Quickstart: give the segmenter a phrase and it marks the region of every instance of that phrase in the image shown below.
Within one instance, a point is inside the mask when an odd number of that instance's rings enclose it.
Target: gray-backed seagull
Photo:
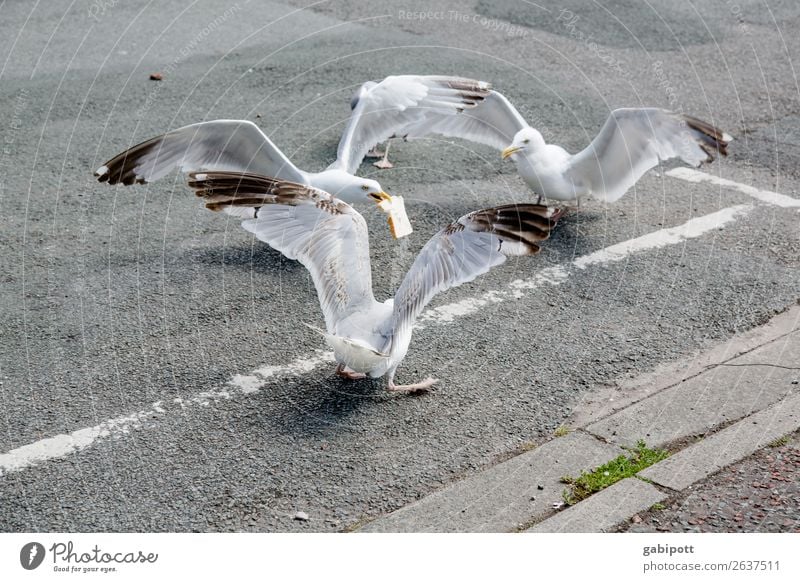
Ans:
[[[516,163],[519,174],[528,186],[540,197],[568,201],[591,197],[613,203],[636,183],[642,175],[661,161],[677,158],[693,166],[712,161],[714,151],[727,156],[727,146],[733,138],[721,130],[695,117],[658,108],[625,108],[613,110],[599,133],[586,148],[574,155],[559,146],[546,143],[540,132],[530,126],[506,97],[490,88],[488,83],[454,77],[452,81],[472,88],[475,104],[454,115],[446,108],[435,106],[426,110],[425,115],[417,122],[393,126],[393,134],[411,139],[434,134],[460,138],[488,145],[501,150],[503,159],[510,158]],[[380,83],[364,84],[356,97],[359,103],[367,96],[372,100],[371,109],[382,110],[381,98],[386,94],[378,90],[390,77]],[[396,102],[402,98],[396,91],[401,87],[395,86],[391,99]],[[364,147],[369,148],[379,142],[366,140]],[[369,128],[362,128],[360,135],[370,135]],[[445,84],[448,77],[436,77]]]
[[[451,116],[456,117],[476,107],[489,92],[489,84],[465,78],[440,76],[400,75],[387,77],[379,83],[369,81],[361,85],[355,96],[351,100],[351,114],[339,143],[336,160],[330,167],[355,173],[365,156],[376,157],[382,155],[384,159],[373,164],[380,168],[393,167],[388,161],[388,144],[385,154],[369,152],[374,146],[396,135],[403,136],[404,128],[423,125],[433,118],[437,120]]]
[[[414,392],[427,390],[437,381],[432,378],[404,386],[394,384],[395,371],[408,352],[414,320],[436,294],[472,280],[505,261],[507,256],[531,255],[539,251],[538,243],[546,239],[561,214],[541,205],[515,204],[475,211],[460,218],[440,231],[424,246],[404,278],[394,297],[383,302],[376,301],[373,295],[367,226],[362,216],[348,204],[317,188],[250,173],[215,171],[189,174],[189,184],[211,209],[226,211],[243,218],[243,227],[290,259],[297,260],[307,268],[314,282],[324,317],[326,330],[318,330],[335,353],[338,374],[349,379],[388,377],[389,391]]]
[[[339,168],[332,168],[316,173],[306,172],[296,167],[253,122],[242,120],[216,120],[186,126],[155,137],[126,150],[108,161],[95,172],[99,181],[114,184],[148,183],[163,177],[176,167],[185,173],[208,171],[250,172],[298,183],[334,193],[343,200],[354,202],[373,200],[389,217],[388,222],[393,235],[398,239],[412,231],[404,206],[402,197],[388,195],[377,181],[359,177]]]

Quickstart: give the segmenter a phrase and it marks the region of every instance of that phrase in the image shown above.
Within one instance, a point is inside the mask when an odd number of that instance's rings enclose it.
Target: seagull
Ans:
[[[459,77],[408,75],[386,77],[380,82],[368,81],[361,85],[350,102],[351,114],[339,143],[336,160],[328,169],[342,169],[352,173],[356,172],[365,156],[384,158],[373,165],[383,169],[394,167],[388,160],[388,144],[384,154],[371,149],[390,138],[401,134],[403,128],[423,124],[431,118],[439,119],[457,116],[476,107],[488,95],[490,87],[488,83]]]
[[[502,152],[502,159],[512,158],[522,179],[539,197],[564,201],[576,201],[589,197],[611,203],[619,199],[649,170],[660,162],[675,158],[695,167],[713,161],[714,151],[727,156],[727,146],[733,139],[729,134],[695,117],[658,108],[623,108],[612,111],[599,133],[586,148],[576,154],[571,154],[558,145],[547,144],[539,131],[531,127],[504,95],[492,89],[488,83],[461,78],[435,77],[443,84],[450,82],[473,88],[472,104],[455,116],[447,107],[437,106],[427,109],[422,119],[409,123],[394,119],[390,133],[410,139],[434,134],[465,139],[494,147]],[[396,92],[402,88],[395,86],[391,94],[378,90],[390,77],[382,82],[362,85],[356,99],[357,103],[368,96],[372,110],[379,111],[404,98]],[[373,133],[363,128],[359,133],[366,137],[364,147],[369,148],[379,142],[366,139]],[[381,135],[390,134],[387,128]]]
[[[412,230],[405,209],[402,197],[388,195],[377,181],[356,176],[335,166],[314,174],[296,167],[254,123],[246,120],[215,120],[186,126],[152,138],[117,155],[95,171],[95,175],[100,182],[125,185],[149,183],[161,178],[177,167],[184,173],[207,171],[250,172],[305,185],[335,194],[342,200],[353,202],[372,200],[387,214],[390,229],[395,239],[408,235]]]
[[[367,225],[362,216],[349,204],[318,188],[249,172],[211,171],[190,173],[188,183],[212,210],[220,210],[243,218],[242,226],[288,258],[299,261],[309,271],[317,292],[325,322],[325,330],[316,329],[334,351],[337,375],[351,380],[388,375],[388,391],[412,393],[428,391],[438,381],[430,377],[414,384],[398,385],[394,383],[395,372],[408,351],[415,319],[436,294],[472,280],[505,261],[508,256],[532,255],[539,251],[538,243],[548,238],[561,213],[542,205],[512,204],[471,212],[440,230],[422,249],[393,297],[378,303],[373,294]]]

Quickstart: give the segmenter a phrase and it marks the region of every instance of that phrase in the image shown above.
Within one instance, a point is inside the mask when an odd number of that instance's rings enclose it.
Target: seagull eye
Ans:
[[[525,139],[524,141],[523,139],[523,144],[529,144],[530,142],[530,140],[529,139]]]
[[[369,190],[369,186],[365,185],[362,185],[361,188],[363,191],[367,191]]]

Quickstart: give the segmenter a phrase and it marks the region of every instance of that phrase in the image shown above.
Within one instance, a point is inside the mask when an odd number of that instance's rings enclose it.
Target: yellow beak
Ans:
[[[503,160],[507,159],[507,158],[521,149],[519,146],[510,146],[508,147],[502,151],[501,156]]]
[[[388,215],[388,223],[392,234],[395,239],[399,239],[413,232],[412,226],[405,210],[403,197],[397,196],[393,196],[381,191],[378,195],[370,195],[378,201],[378,207]]]

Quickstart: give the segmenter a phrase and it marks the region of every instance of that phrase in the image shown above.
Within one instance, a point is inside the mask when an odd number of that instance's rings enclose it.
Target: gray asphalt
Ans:
[[[333,158],[352,92],[361,82],[400,72],[458,74],[492,81],[546,137],[574,151],[585,145],[616,106],[652,105],[680,109],[724,127],[736,137],[729,158],[710,167],[730,179],[797,197],[800,186],[800,97],[792,60],[800,48],[800,9],[795,2],[614,3],[586,10],[581,3],[450,1],[439,3],[326,1],[304,11],[301,3],[199,1],[187,8],[93,0],[64,5],[0,4],[1,180],[3,216],[0,262],[0,452],[223,386],[234,375],[308,356],[323,347],[319,337],[298,322],[323,323],[306,270],[251,238],[235,221],[205,211],[176,175],[146,187],[112,188],[95,182],[91,172],[109,157],[154,134],[203,119],[240,118],[256,121],[301,168],[321,169]],[[681,358],[764,322],[800,299],[800,216],[796,210],[760,205],[726,229],[610,265],[572,272],[564,284],[492,306],[449,325],[429,325],[416,334],[397,380],[409,383],[431,374],[442,379],[437,392],[416,398],[388,395],[381,380],[350,383],[334,378],[328,366],[294,378],[275,378],[258,394],[214,402],[206,407],[174,408],[119,437],[105,439],[80,452],[0,476],[0,530],[117,531],[336,531],[399,507],[549,436],[588,392]],[[511,166],[490,149],[457,141],[427,140],[393,146],[395,169],[378,173],[385,188],[405,196],[416,233],[401,244],[390,240],[381,216],[367,207],[376,296],[389,296],[423,243],[442,225],[474,209],[531,197]],[[735,191],[668,178],[653,171],[613,207],[590,202],[565,220],[538,257],[516,260],[436,299],[434,306],[469,298],[600,248],[753,199]],[[309,514],[309,521],[293,520],[296,510]],[[161,83],[147,79],[152,72],[164,73]],[[366,164],[363,176],[379,172]]]
[[[628,522],[620,526],[620,531],[640,533],[667,532],[765,532],[776,533],[785,532],[800,533],[800,520],[797,509],[800,499],[800,439],[796,436],[778,442],[698,483],[669,503],[635,516]]]

